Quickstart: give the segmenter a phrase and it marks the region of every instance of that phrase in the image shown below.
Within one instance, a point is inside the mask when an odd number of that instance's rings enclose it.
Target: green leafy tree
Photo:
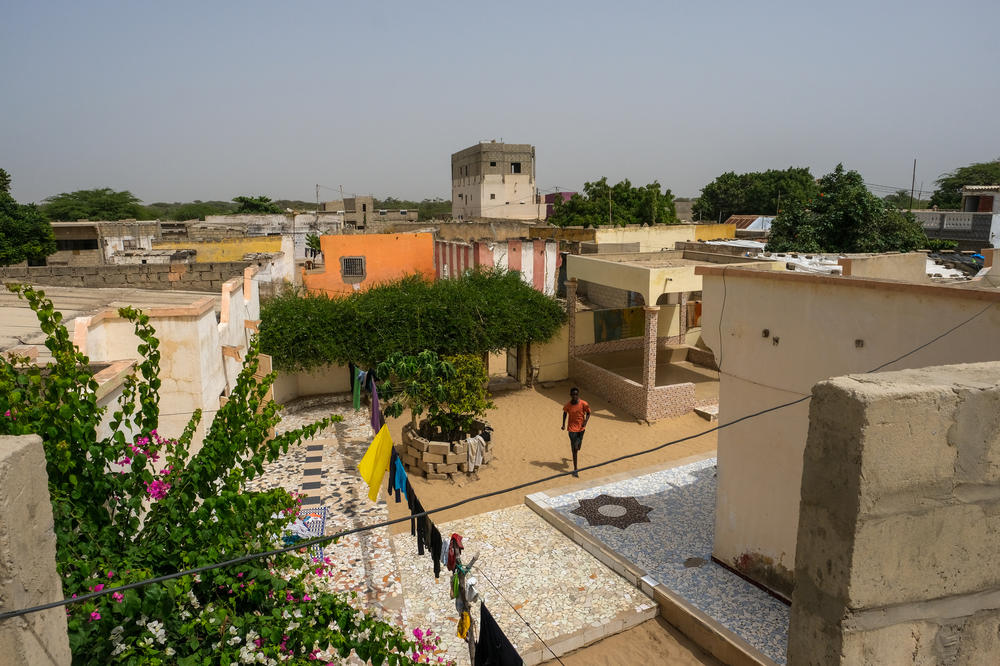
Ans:
[[[312,255],[313,257],[318,256],[322,251],[320,237],[316,233],[311,233],[306,236],[306,246]]]
[[[597,181],[585,183],[582,194],[577,193],[564,202],[561,197],[557,197],[553,207],[553,213],[546,221],[557,226],[576,226],[593,227],[605,225],[623,226],[629,224],[673,224],[678,222],[673,195],[669,189],[662,190],[660,184],[655,181],[643,187],[635,187],[626,179],[613,186],[609,185],[606,176]]]
[[[42,209],[49,219],[61,221],[74,221],[80,219],[98,220],[149,219],[151,214],[141,205],[141,201],[129,191],[115,191],[110,188],[99,188],[87,190],[80,190],[69,193],[62,193],[45,199]]]
[[[17,203],[9,193],[11,178],[6,171],[0,168],[0,266],[12,265],[26,261],[39,262],[56,251],[57,247],[51,225],[35,204],[22,205]]]
[[[883,196],[883,200],[891,207],[901,210],[907,210],[911,208],[911,202],[912,200],[912,209],[925,209],[929,207],[929,201],[919,199],[915,196],[911,199],[911,193],[907,190],[897,190],[894,194]]]
[[[237,209],[233,212],[237,214],[279,214],[284,212],[282,208],[265,196],[249,197],[251,196],[236,196],[232,201],[238,205]]]
[[[397,352],[412,356],[428,349],[442,356],[494,352],[536,341],[541,342],[551,339],[560,329],[565,320],[565,309],[556,299],[541,293],[525,283],[518,272],[491,269],[470,271],[457,278],[431,281],[419,276],[410,276],[340,298],[289,292],[268,300],[262,307],[260,331],[262,351],[271,355],[277,368],[289,371],[307,370],[327,364],[345,364],[352,362],[373,368]]]
[[[725,221],[731,214],[776,214],[779,208],[796,201],[800,202],[812,200],[818,190],[815,181],[808,168],[789,167],[788,169],[744,173],[726,172],[704,187],[692,207],[692,213],[701,221]]]
[[[379,394],[383,401],[386,414],[395,417],[401,416],[404,408],[410,409],[412,426],[424,437],[452,440],[470,434],[475,420],[496,406],[489,399],[487,388],[489,378],[481,358],[470,354],[457,355],[440,358],[435,352],[426,350],[416,355],[394,354],[377,367],[377,376],[383,379],[379,384]],[[426,411],[427,415],[426,426],[422,431],[419,427],[419,417]]]
[[[258,351],[253,342],[228,401],[216,414],[198,452],[191,454],[189,445],[202,414],[197,410],[182,434],[174,440],[157,433],[160,349],[147,316],[129,307],[118,313],[133,324],[141,360],[123,384],[123,392],[109,419],[110,437],[100,438],[96,429],[104,416],[89,359],[75,348],[60,315],[41,291],[10,284],[35,310],[54,361],[41,368],[25,358],[0,359],[0,434],[38,433],[43,439],[57,541],[57,566],[65,595],[73,596],[275,549],[298,510],[297,500],[282,489],[248,493],[246,483],[262,473],[263,465],[338,418],[334,417],[271,438],[270,433],[279,420],[277,406],[267,398],[274,374],[257,381]],[[318,580],[330,574],[329,561],[288,552],[69,604],[67,623],[75,663],[165,664],[310,663],[320,657],[345,659],[352,653],[375,664],[410,664],[415,651],[426,656],[433,642],[409,640],[402,630],[354,607],[347,599],[324,591]]]
[[[988,185],[995,185],[1000,184],[1000,158],[992,161],[970,164],[943,175],[936,182],[938,187],[931,197],[929,204],[942,209],[958,209],[961,204],[961,190],[963,186]]]
[[[860,174],[855,171],[845,171],[841,164],[835,170],[820,179],[818,196],[807,202],[794,201],[782,206],[782,211],[773,221],[767,248],[772,251],[827,252],[847,253],[901,251],[908,251],[925,247],[927,239],[922,229],[911,214],[894,209],[867,189]]]

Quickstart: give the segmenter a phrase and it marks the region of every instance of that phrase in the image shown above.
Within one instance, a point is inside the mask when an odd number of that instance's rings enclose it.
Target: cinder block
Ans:
[[[439,473],[444,473],[448,474],[457,472],[458,468],[457,464],[438,464],[436,467],[436,471]]]
[[[445,456],[429,452],[423,452],[421,455],[421,460],[426,463],[445,463]]]
[[[452,445],[451,451],[456,454],[467,455],[468,447],[467,443],[463,442],[457,442]]]
[[[445,456],[445,462],[449,464],[457,464],[467,460],[467,453],[450,453]]]
[[[426,451],[429,453],[444,456],[451,452],[450,444],[446,442],[441,442],[429,441]]]
[[[430,472],[426,474],[426,478],[430,480],[445,480],[449,478],[447,474],[435,473],[430,473]]]

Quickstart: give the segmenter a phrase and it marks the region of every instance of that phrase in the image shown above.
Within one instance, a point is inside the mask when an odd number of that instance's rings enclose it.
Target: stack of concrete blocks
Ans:
[[[408,472],[430,479],[442,480],[451,479],[457,474],[465,474],[470,473],[468,461],[469,443],[466,439],[449,442],[445,442],[429,440],[420,436],[413,431],[411,426],[406,425],[403,432],[403,450],[397,452]],[[489,464],[494,456],[493,441],[485,442],[482,460],[483,465]]]
[[[843,377],[818,384],[813,390],[808,439],[805,448],[788,653],[789,664],[1000,664],[1000,500],[1000,363],[992,362]]]

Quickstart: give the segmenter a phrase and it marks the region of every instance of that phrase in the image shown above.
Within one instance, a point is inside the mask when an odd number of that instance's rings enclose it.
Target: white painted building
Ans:
[[[528,144],[506,144],[501,142],[491,141],[478,144],[452,154],[452,217],[457,220],[471,220],[484,218],[524,220],[544,220],[546,216],[546,205],[538,200],[535,178],[535,148]]]

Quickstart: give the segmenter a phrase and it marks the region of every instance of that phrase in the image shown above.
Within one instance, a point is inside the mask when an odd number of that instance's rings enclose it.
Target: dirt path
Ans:
[[[488,414],[497,444],[495,459],[480,472],[478,480],[470,477],[457,481],[431,481],[413,476],[411,481],[424,507],[428,509],[571,469],[572,461],[567,435],[560,429],[562,406],[568,399],[570,382],[562,381],[549,388],[515,391],[499,395],[495,400],[497,408]],[[603,400],[584,391],[581,397],[591,405],[593,415],[589,423],[580,459],[581,467],[707,430],[713,425],[694,414],[646,425],[613,408]],[[581,474],[583,479],[602,477],[714,450],[716,446],[716,434],[712,433],[689,441],[669,446],[656,452],[619,462]],[[575,482],[572,477],[565,477],[502,495],[476,501],[433,516],[434,523],[439,523],[522,503],[526,494]],[[407,418],[390,421],[390,429],[394,442],[400,442],[401,430]],[[406,504],[389,502],[390,517],[396,518],[407,514]],[[394,534],[409,529],[406,523],[394,526]]]

